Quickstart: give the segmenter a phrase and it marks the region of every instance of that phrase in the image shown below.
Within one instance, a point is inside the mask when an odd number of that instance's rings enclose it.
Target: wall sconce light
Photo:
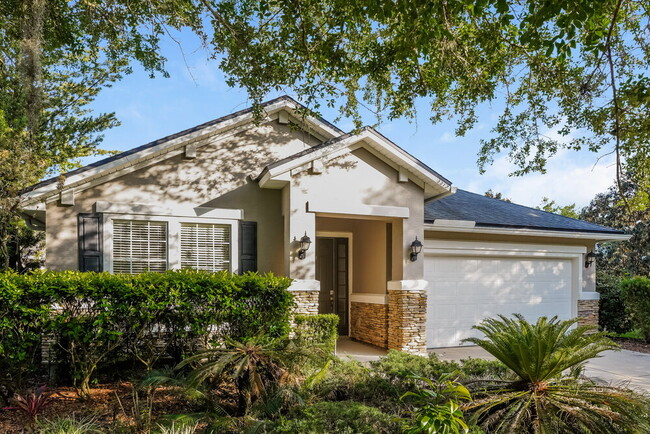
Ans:
[[[418,255],[421,251],[423,247],[423,244],[418,240],[416,235],[415,239],[411,244],[411,246],[410,261],[415,262],[417,259]]]
[[[585,268],[589,268],[595,261],[595,259],[597,256],[597,254],[592,251],[593,252],[590,252],[585,255]]]
[[[300,248],[298,252],[298,258],[302,260],[306,258],[306,252],[309,248],[311,243],[311,239],[307,236],[306,231],[305,234],[300,240]]]

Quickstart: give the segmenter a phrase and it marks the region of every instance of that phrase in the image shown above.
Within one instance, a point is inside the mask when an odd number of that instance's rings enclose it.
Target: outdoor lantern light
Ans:
[[[423,245],[417,238],[417,235],[415,239],[411,244],[411,248],[410,259],[414,263],[417,259],[418,254],[421,252]]]
[[[306,251],[310,248],[311,240],[307,235],[305,231],[305,235],[300,239],[300,248],[298,252],[298,258],[301,259],[305,259],[306,255]]]
[[[594,262],[597,255],[592,251],[585,255],[585,268],[589,268]]]

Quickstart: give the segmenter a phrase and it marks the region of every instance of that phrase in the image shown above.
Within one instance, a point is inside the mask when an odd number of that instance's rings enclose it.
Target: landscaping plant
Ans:
[[[634,326],[640,330],[643,337],[646,342],[650,343],[650,278],[637,276],[633,278],[621,281],[621,291],[625,304],[626,309],[629,313]]]
[[[412,418],[404,420],[404,432],[408,434],[453,434],[466,433],[470,430],[466,423],[459,402],[464,401],[471,401],[471,395],[465,387],[453,379],[452,374],[446,374],[436,381],[422,377],[415,378],[421,386],[417,387],[415,391],[407,392],[400,398],[411,403],[416,408],[411,412]]]
[[[99,425],[94,417],[89,417],[78,419],[74,417],[58,417],[54,419],[39,421],[36,425],[36,432],[39,434],[100,434],[104,432]]]
[[[264,394],[271,385],[279,383],[297,383],[296,375],[303,364],[316,354],[313,348],[299,347],[285,340],[272,339],[263,336],[248,339],[243,342],[228,340],[224,345],[202,351],[188,358],[179,364],[178,369],[187,366],[193,367],[189,378],[192,385],[198,385],[207,382],[231,381],[237,392],[237,413],[241,415],[246,414],[252,404]]]
[[[493,380],[480,383],[473,393],[474,401],[462,407],[471,414],[471,420],[489,433],[601,433],[650,432],[649,399],[622,388],[599,385],[587,379],[565,373],[576,372],[576,367],[606,351],[616,349],[617,345],[590,326],[573,327],[577,320],[560,321],[555,317],[549,319],[543,316],[534,324],[529,323],[519,314],[512,318],[500,317],[485,320],[474,328],[484,334],[486,338],[469,338],[465,340],[483,348],[507,366],[517,378],[513,380]]]
[[[33,421],[37,421],[42,412],[52,403],[52,398],[47,392],[47,386],[39,386],[35,390],[23,395],[16,395],[13,400],[14,406],[3,408],[7,410],[17,410],[22,412],[28,416]]]

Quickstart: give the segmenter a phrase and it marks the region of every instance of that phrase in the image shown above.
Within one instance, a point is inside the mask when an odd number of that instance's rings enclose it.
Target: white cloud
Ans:
[[[445,143],[451,143],[457,140],[458,139],[455,134],[448,132],[444,132],[440,138],[439,139],[440,142]]]
[[[579,208],[587,205],[596,194],[603,192],[613,184],[615,175],[615,169],[613,157],[602,158],[596,165],[597,155],[586,151],[580,152],[562,150],[548,161],[547,174],[532,174],[519,177],[508,177],[515,167],[504,156],[499,157],[484,175],[476,177],[467,184],[468,189],[477,193],[483,193],[489,189],[502,193],[516,203],[533,207],[539,205],[543,197],[547,197],[559,204],[564,205],[575,203]]]

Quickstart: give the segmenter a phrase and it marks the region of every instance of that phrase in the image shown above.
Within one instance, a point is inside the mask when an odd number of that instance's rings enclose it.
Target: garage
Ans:
[[[427,347],[431,348],[463,345],[462,339],[479,335],[472,327],[483,319],[501,314],[509,316],[519,312],[531,322],[542,316],[557,316],[561,319],[568,319],[574,316],[575,296],[580,277],[577,262],[579,252],[552,252],[538,246],[520,246],[516,252],[506,250],[505,246],[473,246],[461,249],[437,248],[429,249],[425,255],[425,278],[428,282],[427,317]]]

